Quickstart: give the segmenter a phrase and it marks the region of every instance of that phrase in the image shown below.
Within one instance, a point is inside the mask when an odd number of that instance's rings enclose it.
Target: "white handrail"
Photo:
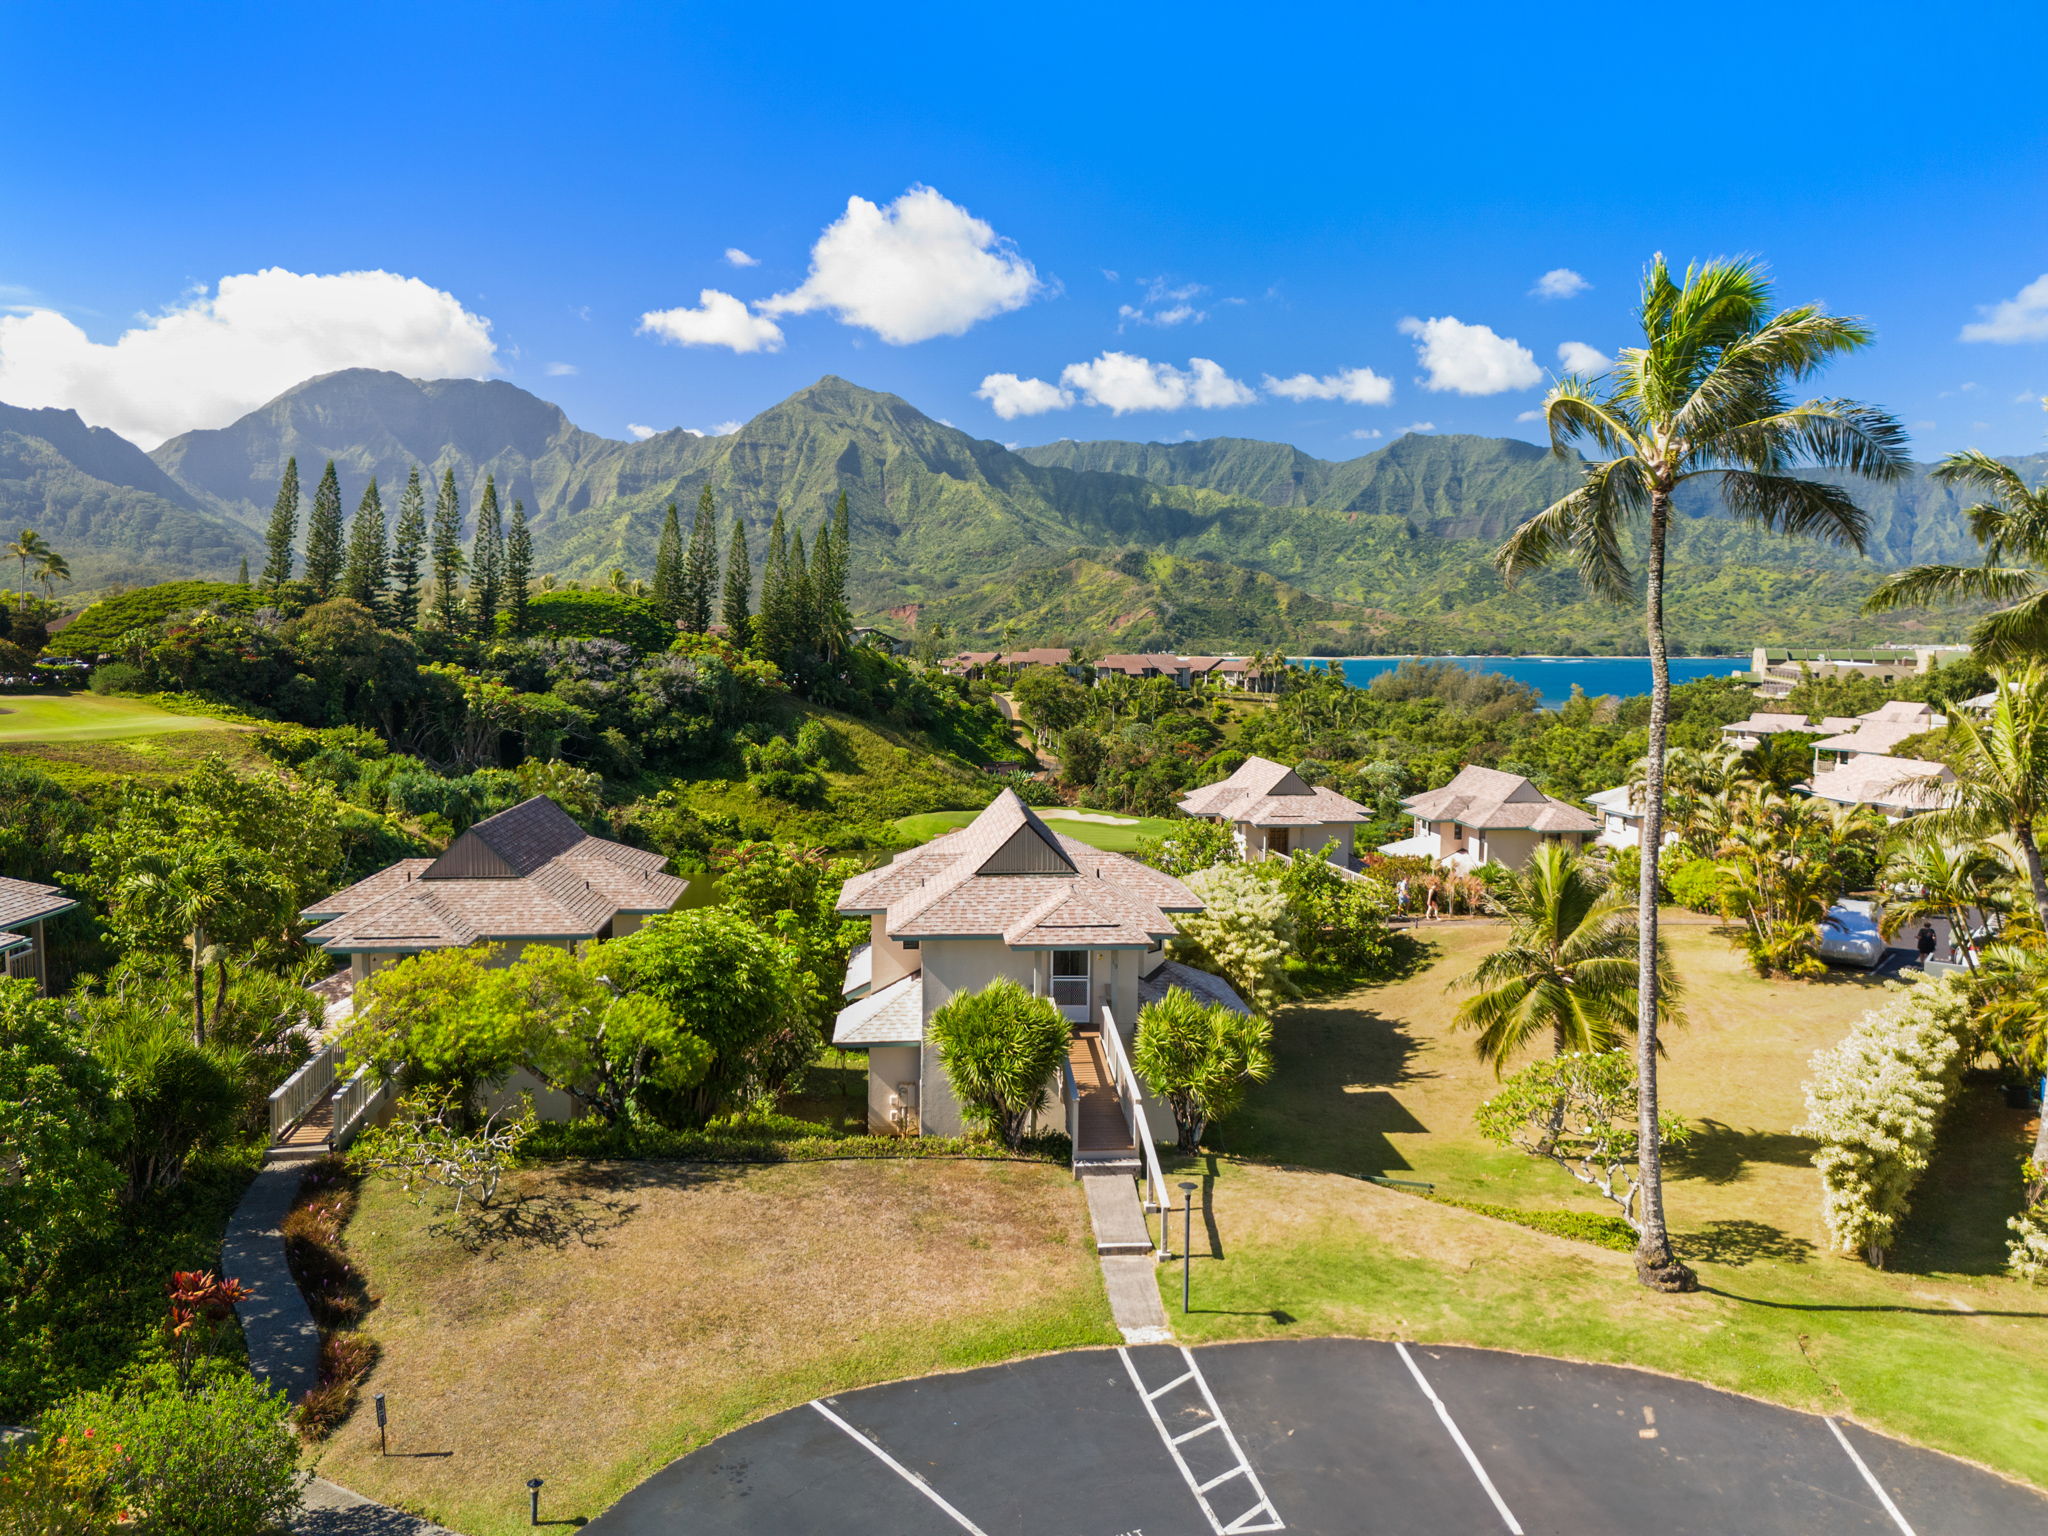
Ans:
[[[332,1042],[319,1050],[276,1090],[268,1096],[271,1138],[275,1140],[310,1111],[319,1101],[332,1091],[335,1080],[336,1046]]]
[[[1102,1035],[1107,1044],[1105,1053],[1109,1063],[1112,1081],[1118,1088],[1133,1140],[1142,1153],[1149,1193],[1146,1203],[1148,1210],[1166,1211],[1166,1184],[1155,1143],[1150,1132],[1140,1082],[1131,1064],[1110,1009],[1106,1004],[1102,1010]],[[1165,1226],[1162,1218],[1160,1252],[1165,1252]]]
[[[330,1145],[336,1151],[343,1150],[391,1095],[395,1087],[395,1079],[383,1077],[369,1063],[357,1069],[335,1096]]]
[[[1070,1140],[1070,1169],[1075,1177],[1079,1178],[1079,1096],[1078,1085],[1072,1070],[1070,1061],[1062,1059],[1061,1066],[1062,1084],[1067,1132]]]

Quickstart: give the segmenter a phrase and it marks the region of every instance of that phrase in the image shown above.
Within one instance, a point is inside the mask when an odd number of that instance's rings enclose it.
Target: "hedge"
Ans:
[[[89,604],[73,621],[50,640],[45,656],[91,658],[113,653],[120,637],[133,628],[159,624],[176,612],[202,607],[214,607],[245,613],[252,612],[265,602],[265,594],[253,588],[227,582],[179,581],[140,588]]]

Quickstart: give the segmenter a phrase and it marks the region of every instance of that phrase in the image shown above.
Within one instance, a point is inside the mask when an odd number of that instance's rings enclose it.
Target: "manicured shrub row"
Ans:
[[[905,1159],[954,1159],[1039,1162],[1063,1165],[1070,1161],[1070,1144],[1063,1132],[1026,1136],[1014,1150],[993,1139],[977,1137],[839,1136],[822,1127],[776,1117],[770,1121],[682,1130],[650,1126],[608,1126],[596,1120],[543,1123],[521,1143],[519,1158],[527,1164],[580,1160],[674,1160],[745,1163]]]
[[[348,1260],[341,1236],[358,1203],[358,1183],[341,1159],[329,1157],[308,1166],[302,1177],[299,1199],[281,1225],[288,1264],[321,1333],[318,1383],[297,1407],[300,1432],[309,1442],[323,1440],[348,1419],[357,1403],[360,1386],[378,1359],[379,1347],[373,1338],[357,1331],[373,1299],[360,1272]]]
[[[1441,1195],[1430,1195],[1434,1201],[1556,1236],[1588,1243],[1619,1252],[1633,1252],[1637,1246],[1637,1235],[1625,1220],[1617,1216],[1580,1212],[1529,1210]]]

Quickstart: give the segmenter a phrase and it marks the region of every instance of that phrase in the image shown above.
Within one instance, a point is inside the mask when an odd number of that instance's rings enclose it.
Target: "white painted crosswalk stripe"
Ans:
[[[1452,1418],[1446,1406],[1427,1380],[1403,1343],[1396,1341],[1395,1347],[1417,1384],[1426,1395],[1472,1471],[1493,1504],[1512,1536],[1524,1536],[1523,1529],[1497,1490],[1479,1459]]]
[[[1118,1351],[1161,1440],[1217,1536],[1246,1536],[1255,1532],[1281,1531],[1286,1528],[1225,1418],[1191,1352],[1184,1346],[1179,1350],[1188,1369],[1158,1390],[1147,1388],[1127,1348]],[[1179,1448],[1183,1443],[1211,1430],[1219,1430],[1236,1464],[1219,1475],[1199,1484]],[[1159,1398],[1191,1382],[1199,1393],[1208,1420],[1197,1428],[1176,1436],[1170,1432],[1156,1405]],[[1246,1480],[1255,1503],[1228,1521],[1218,1514],[1208,1496],[1211,1491],[1240,1477]]]

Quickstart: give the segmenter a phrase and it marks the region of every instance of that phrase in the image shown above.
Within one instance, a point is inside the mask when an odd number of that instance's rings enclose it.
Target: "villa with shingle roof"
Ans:
[[[1955,775],[1947,766],[1934,761],[1877,754],[1862,754],[1848,757],[1838,765],[1815,772],[1808,782],[1797,787],[1817,798],[1845,805],[1870,805],[1892,822],[1942,806],[1945,791],[1936,786],[1954,783]]]
[[[1923,701],[1894,700],[1843,725],[1847,728],[1814,743],[1816,771],[1823,765],[1823,754],[1843,764],[1859,756],[1889,756],[1896,747],[1912,737],[1947,726],[1949,718]]]
[[[1076,1050],[1101,1055],[1090,1039],[1113,1027],[1128,1048],[1147,979],[1167,965],[1162,946],[1176,931],[1174,915],[1202,911],[1203,902],[1178,880],[1133,859],[1057,834],[1013,792],[1006,790],[971,823],[845,882],[836,907],[843,916],[870,918],[872,940],[853,955],[833,1035],[834,1045],[868,1051],[870,1126],[879,1132],[960,1134],[961,1112],[926,1030],[931,1016],[951,998],[1006,977],[1055,1004],[1076,1029]],[[1208,984],[1228,986],[1205,976],[1203,997],[1214,995]]]
[[[1546,794],[1525,776],[1468,764],[1446,786],[1407,798],[1402,804],[1416,817],[1416,831],[1411,837],[1382,847],[1380,851],[1393,856],[1421,856],[1463,871],[1491,862],[1516,871],[1526,866],[1538,846],[1558,842],[1577,849],[1601,831],[1601,822],[1582,809]]]
[[[590,835],[550,798],[537,796],[467,828],[437,859],[405,859],[304,909],[301,919],[317,923],[306,941],[348,961],[358,983],[381,964],[421,952],[484,943],[506,944],[509,958],[530,942],[563,946],[624,936],[648,916],[671,910],[685,891],[685,881],[666,872],[664,856]]]
[[[74,909],[78,903],[58,887],[0,876],[0,977],[32,981],[40,991],[47,991],[48,980],[46,954],[42,938],[43,923]]]
[[[1326,787],[1308,785],[1293,768],[1253,756],[1225,779],[1192,791],[1178,802],[1178,808],[1188,816],[1231,825],[1241,857],[1248,859],[1329,847],[1331,862],[1346,868],[1354,867],[1354,826],[1372,819],[1372,811]]]

